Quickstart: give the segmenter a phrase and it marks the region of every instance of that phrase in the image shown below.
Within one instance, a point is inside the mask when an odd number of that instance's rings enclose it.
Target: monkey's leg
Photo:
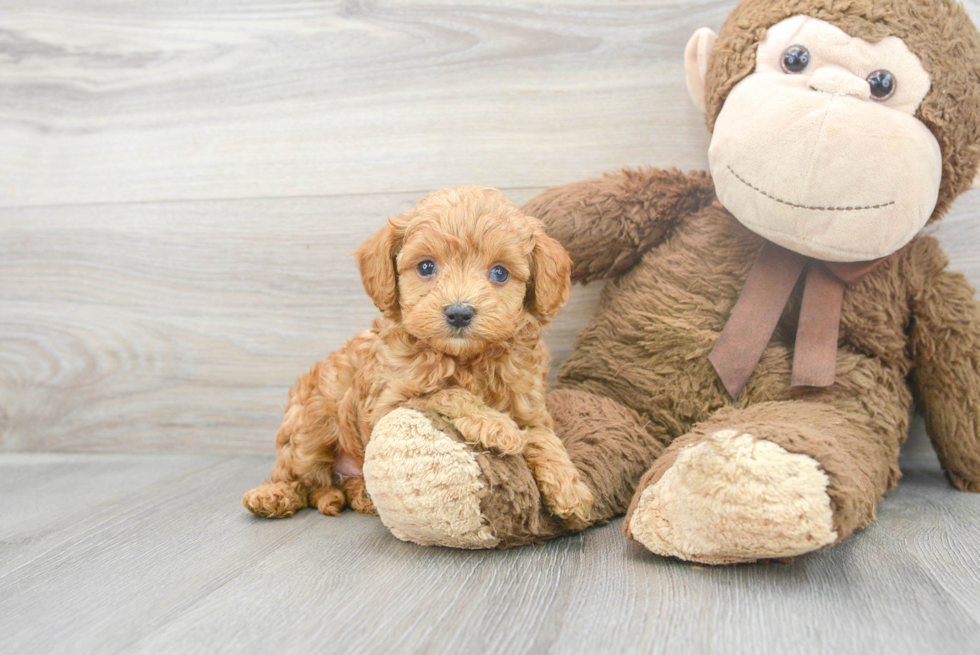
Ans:
[[[904,434],[877,424],[872,416],[821,402],[787,401],[762,403],[743,409],[724,409],[686,435],[675,440],[641,480],[624,525],[627,535],[655,553],[711,564],[723,564],[795,556],[837,543],[874,519],[877,503],[898,477],[898,450]]]
[[[367,489],[383,522],[398,538],[422,544],[467,548],[501,548],[538,542],[606,521],[626,510],[636,483],[665,446],[667,440],[657,426],[645,425],[637,413],[607,398],[575,389],[559,389],[548,394],[548,409],[555,423],[555,431],[595,500],[588,524],[564,521],[550,513],[544,505],[535,480],[523,456],[499,456],[464,442],[446,419],[423,408],[409,406],[391,412],[378,423],[367,446],[364,473]]]

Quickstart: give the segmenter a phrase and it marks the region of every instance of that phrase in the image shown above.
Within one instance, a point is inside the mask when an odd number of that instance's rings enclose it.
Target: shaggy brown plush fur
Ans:
[[[934,433],[942,453],[946,441],[963,444],[962,450],[980,453],[977,419],[980,414],[980,329],[980,312],[963,277],[944,272],[944,259],[934,239],[918,238],[845,294],[838,359],[838,383],[828,389],[790,388],[791,356],[802,290],[798,287],[760,364],[739,402],[731,402],[707,358],[739,294],[754,255],[764,242],[721,209],[709,206],[682,221],[671,221],[671,235],[627,275],[610,281],[593,324],[582,333],[574,353],[559,372],[559,385],[616,401],[635,412],[651,434],[648,452],[656,457],[659,443],[673,442],[639,487],[654,483],[679,449],[722,428],[735,428],[774,440],[790,452],[807,454],[820,462],[831,478],[830,493],[841,538],[871,520],[878,498],[898,480],[897,453],[906,433],[912,396],[905,381],[910,372],[921,367],[941,378],[968,402],[961,405],[943,400],[942,415],[955,417],[957,431]],[[959,328],[969,339],[954,348],[966,348],[955,361],[947,355],[918,358],[917,340],[910,341],[905,331],[925,319]],[[633,473],[623,476],[619,468],[603,468],[603,484],[595,484],[597,508],[611,497],[623,497]],[[924,286],[945,288],[960,299],[954,315],[935,316],[949,309],[918,304]],[[565,197],[578,197],[581,208],[589,208],[593,185],[636,179],[636,171],[563,188]],[[945,459],[954,479],[980,475],[978,462]],[[560,218],[534,201],[526,209],[539,215],[547,224]],[[648,200],[623,196],[623,214]],[[557,411],[552,407],[561,434],[569,436]],[[694,175],[690,187],[699,189],[703,177]],[[650,179],[661,179],[663,171],[649,171]],[[576,242],[565,241],[574,257]],[[963,320],[972,311],[972,328]],[[575,462],[571,444],[566,445]]]
[[[596,519],[607,518],[623,510],[622,498],[631,495],[637,469],[657,460],[640,482],[631,504],[670,467],[679,451],[724,428],[747,432],[816,459],[828,476],[834,527],[840,540],[874,519],[877,502],[899,477],[898,455],[915,397],[950,481],[962,490],[980,491],[980,308],[963,276],[946,271],[946,260],[934,238],[918,237],[845,293],[837,363],[837,383],[828,389],[790,388],[789,379],[802,288],[798,288],[743,396],[735,403],[728,397],[707,360],[763,241],[719,207],[707,206],[713,187],[707,175],[647,170],[624,172],[547,191],[524,207],[567,247],[574,261],[573,281],[610,278],[593,323],[580,336],[574,355],[562,367],[551,410],[572,458],[596,491]],[[719,35],[707,74],[708,121],[711,126],[729,90],[755,67],[755,50],[770,25],[797,14],[817,17],[872,42],[891,34],[902,38],[920,58],[934,81],[917,114],[939,140],[943,155],[943,180],[934,220],[973,179],[980,157],[980,37],[959,3],[907,1],[746,0],[731,15]],[[610,427],[595,443],[616,452],[627,447],[636,457],[607,460],[597,446],[583,448],[583,417],[560,401],[566,393],[582,393],[573,406]],[[619,415],[635,414],[635,421],[610,420],[611,409],[587,410],[599,401],[620,403]]]
[[[928,431],[951,483],[961,490],[980,491],[980,307],[964,277],[946,270],[947,261],[934,238],[918,236],[844,291],[833,387],[791,387],[791,366],[803,288],[798,284],[757,367],[737,401],[726,392],[708,358],[743,288],[749,269],[765,242],[714,201],[714,186],[708,174],[647,169],[630,170],[549,190],[525,205],[571,253],[573,281],[608,280],[592,323],[580,333],[574,352],[559,371],[557,388],[549,394],[548,407],[570,457],[595,495],[593,521],[600,522],[629,510],[625,526],[630,537],[633,517],[684,518],[648,510],[695,486],[668,486],[660,497],[654,493],[682,457],[718,451],[718,434],[725,434],[725,448],[756,449],[741,461],[763,466],[742,477],[707,479],[707,502],[738,495],[755,483],[765,521],[765,467],[787,462],[809,475],[808,508],[826,509],[807,516],[816,531],[792,545],[792,555],[835,543],[873,520],[879,499],[899,479],[898,457],[914,404],[925,414]],[[732,87],[753,69],[755,49],[769,26],[797,13],[817,17],[871,42],[891,34],[903,38],[932,76],[932,88],[916,114],[938,139],[943,155],[942,185],[934,219],[970,184],[980,161],[980,37],[960,7],[950,0],[746,0],[732,13],[718,40],[708,74],[708,118],[710,126]],[[476,455],[484,476],[479,505],[499,548],[550,538],[573,529],[547,516],[519,459]],[[738,552],[659,550],[714,563],[780,556],[778,549],[754,548],[735,513],[726,524]],[[791,479],[788,496],[777,498],[791,521],[794,499]]]
[[[803,286],[798,287],[762,360],[741,398],[733,403],[706,359],[736,300],[754,256],[764,242],[722,209],[709,205],[704,175],[649,170],[629,171],[550,190],[523,208],[540,217],[574,256],[598,251],[636,253],[637,234],[658,230],[667,237],[645,254],[629,255],[636,265],[620,276],[621,258],[607,257],[604,263],[575,269],[574,279],[610,277],[593,323],[581,333],[574,353],[559,371],[558,387],[548,395],[548,407],[567,451],[595,495],[593,518],[599,523],[622,513],[669,468],[680,449],[724,428],[746,432],[817,460],[828,476],[834,527],[840,540],[873,520],[878,500],[899,480],[898,450],[905,438],[914,398],[926,416],[930,434],[951,482],[960,489],[980,492],[980,307],[963,276],[946,271],[946,260],[934,238],[918,237],[845,293],[836,385],[825,389],[790,388],[791,356]],[[480,457],[488,485],[480,505],[502,547],[540,541],[568,532],[569,528],[548,518],[518,462]],[[675,206],[676,197],[701,197],[702,208],[688,216],[647,214],[643,207]],[[602,225],[604,229],[573,236],[568,229],[570,207],[578,225]],[[611,188],[640,190],[620,195],[618,205],[610,200]]]
[[[269,481],[244,495],[243,505],[262,517],[285,517],[312,503],[324,514],[338,514],[346,503],[359,512],[375,512],[361,477],[335,476],[337,456],[345,456],[360,467],[373,426],[389,411],[408,402],[447,417],[467,442],[505,454],[523,455],[550,510],[574,525],[585,525],[593,499],[556,436],[544,401],[549,359],[541,340],[541,329],[568,299],[570,259],[560,245],[545,234],[537,220],[526,217],[497,191],[473,187],[436,192],[374,234],[356,253],[367,292],[386,316],[303,376],[291,392],[285,418],[276,438],[277,462]],[[466,326],[453,325],[451,309],[466,305],[474,312]],[[494,279],[490,273],[501,266],[510,274],[506,279]]]

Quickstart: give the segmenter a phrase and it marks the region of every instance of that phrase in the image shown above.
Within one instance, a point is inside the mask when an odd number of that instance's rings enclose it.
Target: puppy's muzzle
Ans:
[[[471,305],[460,303],[455,303],[445,307],[444,312],[448,325],[456,329],[464,329],[471,323],[476,313],[475,309]]]

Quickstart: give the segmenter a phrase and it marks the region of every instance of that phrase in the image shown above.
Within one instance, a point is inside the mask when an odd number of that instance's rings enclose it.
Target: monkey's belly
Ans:
[[[612,398],[639,413],[644,418],[664,427],[674,437],[680,436],[724,406],[736,404],[726,392],[708,358],[737,298],[730,296],[720,300],[691,291],[698,286],[693,283],[683,288],[651,282],[661,276],[651,271],[638,271],[636,276],[612,282],[591,325],[580,333],[575,350],[559,371],[558,383]],[[746,389],[738,401],[737,406],[794,398],[837,403],[838,397],[859,395],[846,384],[824,389],[791,387],[791,372],[796,323],[790,319],[794,307],[792,302],[768,345]],[[890,366],[880,359],[846,345],[838,353],[838,370],[861,371],[860,377],[881,380],[882,386],[897,390],[893,401],[904,407],[909,404],[900,367]]]
[[[726,404],[728,400],[708,359],[719,332],[707,328],[698,321],[666,308],[667,298],[653,296],[636,301],[635,310],[626,315],[613,310],[602,311],[579,335],[574,352],[559,369],[558,378],[560,384],[580,388],[614,399],[644,415],[664,412],[664,422],[675,424],[680,434],[687,430],[686,425],[703,419],[711,411]]]

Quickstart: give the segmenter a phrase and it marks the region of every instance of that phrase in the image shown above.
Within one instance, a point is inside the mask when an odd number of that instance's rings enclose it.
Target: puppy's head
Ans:
[[[389,221],[355,252],[366,290],[380,310],[393,320],[399,320],[408,332],[432,348],[454,356],[472,355],[506,340],[530,323],[542,325],[564,305],[569,295],[571,262],[563,247],[545,233],[539,221],[524,215],[497,190],[475,187],[465,187],[434,192],[409,211]]]

